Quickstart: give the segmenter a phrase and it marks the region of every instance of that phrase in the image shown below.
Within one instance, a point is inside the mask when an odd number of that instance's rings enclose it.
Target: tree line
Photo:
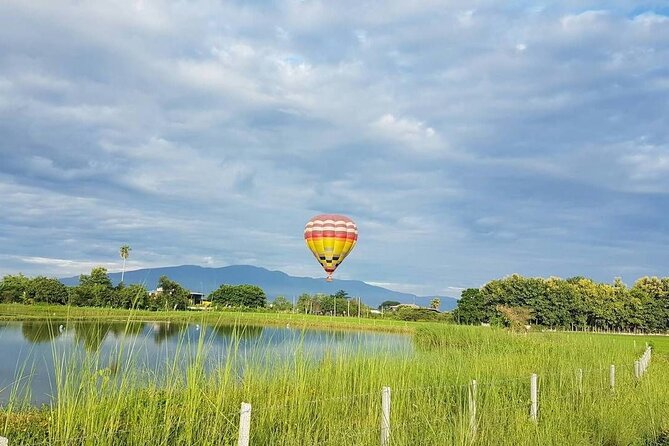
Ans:
[[[96,267],[88,274],[81,274],[77,286],[66,286],[57,279],[40,276],[32,278],[20,274],[5,276],[0,283],[0,302],[29,304],[40,303],[96,307],[131,308],[146,310],[183,310],[192,304],[189,291],[166,276],[161,276],[158,281],[156,291],[149,292],[144,285],[136,284],[127,285],[122,282],[114,286],[105,267]],[[351,299],[345,291],[341,290],[332,295],[318,294],[313,295],[303,294],[298,298],[294,309],[292,302],[280,295],[270,304],[263,289],[255,285],[246,284],[238,285],[221,284],[219,288],[208,295],[207,300],[217,307],[264,309],[275,311],[295,311],[312,314],[347,315],[369,315],[369,308],[361,303],[360,299]]]
[[[80,275],[78,284],[74,286],[66,286],[57,279],[40,276],[32,278],[20,274],[5,276],[0,283],[0,303],[49,304],[148,310],[184,310],[193,304],[188,290],[166,276],[161,276],[158,281],[156,291],[149,292],[144,285],[136,284],[127,285],[122,282],[114,286],[105,267],[96,267],[88,274]],[[374,312],[358,298],[349,296],[346,291],[340,290],[333,294],[302,294],[297,299],[292,301],[283,296],[276,297],[273,302],[268,302],[266,294],[262,288],[249,284],[235,285],[223,284],[207,296],[207,300],[216,308],[252,309],[256,311],[298,312],[303,314],[372,317],[381,317]],[[402,320],[445,320],[424,309],[403,308],[396,311],[386,313],[383,317]],[[383,302],[387,305],[394,302]]]
[[[144,285],[136,284],[127,285],[122,282],[114,286],[105,267],[96,267],[88,274],[81,274],[77,286],[66,286],[57,279],[40,276],[32,278],[20,274],[4,276],[0,284],[0,303],[23,303],[28,304],[39,303],[98,307],[129,308],[148,310],[184,310],[191,304],[189,291],[178,283],[165,276],[161,276],[158,281],[156,291],[150,293]],[[254,285],[227,285],[223,284],[208,296],[212,303],[220,306],[257,308],[267,306],[267,299],[265,293],[261,288]]]
[[[479,289],[473,288],[464,290],[453,314],[453,319],[460,324],[476,324],[485,323],[509,325],[520,322],[556,328],[579,329],[594,328],[608,330],[657,332],[669,330],[669,278],[645,277],[639,279],[629,288],[617,277],[612,284],[598,283],[585,277],[559,278],[527,278],[516,274],[505,278],[491,281]]]

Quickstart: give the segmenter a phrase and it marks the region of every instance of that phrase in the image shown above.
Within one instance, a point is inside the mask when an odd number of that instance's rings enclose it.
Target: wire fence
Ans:
[[[392,388],[384,387],[378,391],[335,396],[310,400],[290,399],[280,403],[253,406],[249,403],[242,402],[239,411],[222,413],[213,401],[209,402],[216,415],[225,420],[229,431],[238,431],[237,446],[249,446],[253,434],[252,420],[266,418],[273,420],[290,410],[301,408],[318,412],[319,405],[340,404],[350,410],[356,403],[361,410],[378,414],[379,423],[375,426],[369,426],[369,416],[363,419],[355,427],[367,430],[366,435],[376,435],[381,446],[391,446],[394,430],[409,431],[424,414],[409,410],[418,404],[429,404],[434,410],[452,414],[451,420],[464,426],[471,438],[475,438],[486,418],[491,416],[513,418],[522,413],[533,423],[542,423],[542,395],[558,394],[578,405],[606,395],[614,398],[621,384],[639,383],[647,372],[652,360],[652,349],[649,345],[633,365],[613,364],[603,367],[578,368],[569,373],[558,371],[519,377],[489,380],[472,380],[467,383],[456,383]],[[32,445],[96,444],[110,433],[131,443],[133,436],[141,436],[141,430],[120,428],[101,433],[94,433],[79,435],[64,434],[62,439],[48,438]],[[327,438],[310,438],[307,443],[311,445],[331,444]],[[0,436],[0,446],[14,446],[11,440]],[[403,417],[392,417],[395,407],[403,411]],[[360,433],[351,431],[351,440],[355,440]],[[423,423],[431,428],[438,429],[430,423]],[[627,373],[621,380],[621,371]]]

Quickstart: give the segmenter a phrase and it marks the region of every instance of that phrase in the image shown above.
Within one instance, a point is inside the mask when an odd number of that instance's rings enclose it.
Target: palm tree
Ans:
[[[123,264],[121,282],[123,282],[126,262],[129,256],[129,254],[132,249],[129,245],[124,245],[120,247],[120,256],[123,260]]]

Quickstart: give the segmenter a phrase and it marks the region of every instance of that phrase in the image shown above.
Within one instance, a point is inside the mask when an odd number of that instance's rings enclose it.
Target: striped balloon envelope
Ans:
[[[307,245],[327,274],[327,281],[332,281],[332,275],[337,268],[351,251],[357,242],[358,232],[356,224],[349,218],[345,216],[334,214],[321,214],[310,219],[305,226],[304,235],[305,241]]]

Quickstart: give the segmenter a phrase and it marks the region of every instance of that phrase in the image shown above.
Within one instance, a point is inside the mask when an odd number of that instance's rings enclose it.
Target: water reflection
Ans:
[[[74,339],[80,344],[84,346],[87,351],[92,352],[97,352],[110,331],[111,325],[110,323],[100,323],[96,322],[92,323],[88,322],[73,322],[74,335]]]
[[[131,322],[117,322],[111,323],[109,331],[115,336],[119,338],[123,336],[133,336],[142,333],[145,328],[145,322],[129,321]]]
[[[56,338],[61,335],[63,331],[60,327],[63,325],[62,322],[47,321],[26,321],[22,323],[22,332],[24,339],[33,344],[48,342]]]
[[[173,322],[170,321],[166,322],[155,322],[152,324],[153,336],[155,344],[160,344],[165,341],[175,336],[184,330],[187,324],[180,322]]]
[[[224,340],[234,338],[242,340],[251,340],[259,338],[263,332],[263,327],[257,326],[242,326],[218,325],[212,328],[216,336]]]
[[[190,331],[199,332],[201,328],[199,324],[191,325],[181,322],[154,322],[150,323],[138,322],[103,322],[77,321],[68,323],[64,321],[24,321],[22,325],[22,333],[25,340],[32,344],[49,342],[57,338],[67,331],[72,331],[76,341],[85,347],[88,352],[96,352],[110,334],[119,339],[137,336],[148,330],[152,337],[155,344],[159,345],[168,340],[186,332],[190,327]],[[215,337],[221,340],[235,339],[244,340],[251,340],[260,338],[263,332],[263,326],[245,326],[217,325],[209,328],[214,333]],[[345,336],[341,333],[333,333],[334,339],[341,340]]]
[[[55,362],[84,367],[89,358],[92,364],[114,375],[129,367],[142,369],[155,376],[175,364],[184,366],[202,352],[207,369],[219,367],[231,359],[242,377],[246,362],[263,367],[273,367],[282,361],[293,360],[297,354],[306,360],[315,360],[332,355],[368,354],[398,352],[405,353],[412,350],[411,338],[406,336],[377,333],[330,331],[324,330],[305,330],[295,327],[276,327],[191,324],[180,322],[25,321],[0,323],[0,358],[5,358],[0,364],[0,405],[8,400],[9,392],[19,370],[29,370],[30,379],[25,381],[32,401],[37,404],[48,403],[53,394]],[[202,339],[207,347],[201,350],[198,343]]]

